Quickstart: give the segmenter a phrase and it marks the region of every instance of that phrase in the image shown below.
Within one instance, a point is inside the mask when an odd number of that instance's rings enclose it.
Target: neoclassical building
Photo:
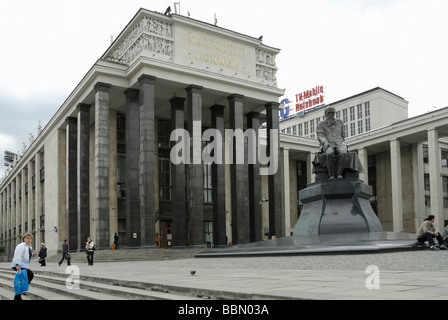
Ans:
[[[262,240],[264,235],[281,237],[289,235],[299,217],[301,206],[298,192],[314,181],[312,161],[320,146],[314,137],[294,134],[290,120],[279,123],[279,102],[285,91],[278,88],[276,80],[276,57],[281,50],[265,45],[261,40],[176,14],[163,15],[141,8],[115,41],[97,61],[0,183],[0,245],[5,246],[10,257],[23,232],[33,232],[36,244],[45,242],[50,254],[56,254],[65,238],[69,240],[70,250],[83,250],[87,236],[91,236],[100,248],[110,248],[115,233],[119,235],[121,245],[129,247],[153,247],[159,233],[162,247],[203,246],[209,234],[216,247]],[[370,200],[386,231],[414,232],[424,217],[431,213],[436,215],[436,222],[441,229],[448,219],[448,143],[442,138],[448,136],[448,107],[407,120],[407,101],[390,92],[377,88],[335,103],[343,116],[346,109],[349,116],[353,107],[353,118],[347,118],[349,131],[352,123],[366,125],[367,115],[365,105],[369,106],[370,127],[355,127],[355,134],[347,137],[349,149],[357,152],[365,170],[360,178],[373,186],[375,197]],[[203,160],[205,146],[218,142],[234,144],[222,154],[216,148],[210,155],[221,161],[210,163]],[[180,144],[188,155],[189,163],[173,163],[173,146]],[[255,154],[267,154],[272,162],[248,161],[255,145]],[[274,161],[279,169],[271,174],[260,175]],[[306,118],[308,122],[324,116],[322,108]],[[171,135],[177,129],[189,133],[182,139]],[[209,128],[222,134],[205,139]],[[250,143],[250,132],[255,132],[256,143]],[[233,131],[236,136],[226,137],[225,130]],[[387,107],[396,102],[399,112]],[[382,122],[374,122],[380,114]]]
[[[222,132],[226,129],[258,129],[261,122],[278,131],[279,97],[284,93],[276,84],[276,57],[280,50],[263,44],[260,40],[176,14],[163,15],[141,8],[115,41],[92,67],[3,181],[0,189],[1,241],[10,252],[24,231],[35,232],[36,243],[45,241],[50,251],[58,250],[62,241],[67,237],[71,250],[83,249],[87,237],[92,236],[100,248],[109,248],[116,232],[121,243],[130,247],[153,246],[158,233],[164,246],[202,246],[206,234],[210,233],[216,246],[261,240],[263,236],[260,208],[261,179],[258,164],[208,164],[195,161],[190,164],[174,165],[170,159],[172,145],[171,132],[176,129],[184,129],[191,134],[190,151],[192,158],[201,157],[202,133],[211,127]],[[269,233],[284,234],[281,218],[281,175],[279,171],[267,179],[269,202]],[[267,139],[267,150],[279,149],[278,133],[274,141]]]

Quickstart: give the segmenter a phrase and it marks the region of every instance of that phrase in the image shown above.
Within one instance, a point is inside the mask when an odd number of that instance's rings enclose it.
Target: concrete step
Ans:
[[[119,261],[156,261],[165,260],[188,259],[193,258],[197,252],[202,252],[207,249],[201,248],[171,249],[165,249],[147,248],[145,249],[129,249],[107,250],[96,250],[94,254],[94,262]],[[71,263],[87,263],[86,252],[71,252]],[[63,255],[59,254],[45,258],[47,263],[58,263]],[[66,264],[66,260],[64,260],[62,264]]]
[[[49,279],[43,279],[39,276],[35,275],[28,292],[26,296],[22,296],[23,299],[28,298],[32,300],[126,300],[125,298],[121,298],[103,293],[81,288],[76,290],[71,290],[66,287],[65,281],[58,283],[46,281]],[[13,292],[13,284],[14,274],[6,274],[2,272],[0,275],[1,281],[12,288],[11,292]]]
[[[169,291],[159,286],[151,288],[137,288],[134,283],[125,281],[114,281],[106,279],[79,276],[79,288],[75,289],[68,287],[66,282],[68,275],[53,272],[41,271],[34,271],[35,276],[31,284],[29,292],[27,296],[23,296],[24,299],[39,300],[200,300],[201,298]],[[0,269],[0,287],[5,290],[10,290],[1,295],[8,299],[14,298],[13,287],[13,281],[15,274],[14,270]]]

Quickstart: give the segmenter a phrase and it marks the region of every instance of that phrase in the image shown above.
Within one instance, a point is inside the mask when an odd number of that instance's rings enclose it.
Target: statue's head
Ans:
[[[335,108],[331,107],[329,107],[325,109],[325,117],[328,118],[329,114],[332,113],[333,117],[336,111]]]

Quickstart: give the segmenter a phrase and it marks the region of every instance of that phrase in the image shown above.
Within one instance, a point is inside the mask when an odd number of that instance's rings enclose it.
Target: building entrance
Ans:
[[[159,227],[160,247],[165,249],[172,248],[173,244],[172,231],[172,221],[160,221]]]

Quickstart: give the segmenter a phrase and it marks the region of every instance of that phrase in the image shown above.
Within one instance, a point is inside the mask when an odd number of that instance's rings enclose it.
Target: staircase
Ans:
[[[22,295],[22,300],[197,300],[208,299],[207,297],[199,296],[196,290],[183,290],[178,292],[172,287],[167,287],[146,283],[137,283],[130,281],[108,279],[88,276],[79,275],[79,288],[73,289],[74,283],[66,283],[68,275],[44,270],[43,269],[32,269],[35,275],[30,286],[31,290],[26,295]],[[191,258],[198,252],[205,249],[135,249],[133,250],[101,250],[95,252],[94,258],[96,262],[105,261],[141,261],[182,259]],[[0,300],[12,300],[14,296],[13,282],[15,271],[4,266],[0,270]],[[71,253],[71,264],[87,263],[86,254],[82,252]],[[50,256],[46,260],[47,265],[58,263],[60,256]]]

